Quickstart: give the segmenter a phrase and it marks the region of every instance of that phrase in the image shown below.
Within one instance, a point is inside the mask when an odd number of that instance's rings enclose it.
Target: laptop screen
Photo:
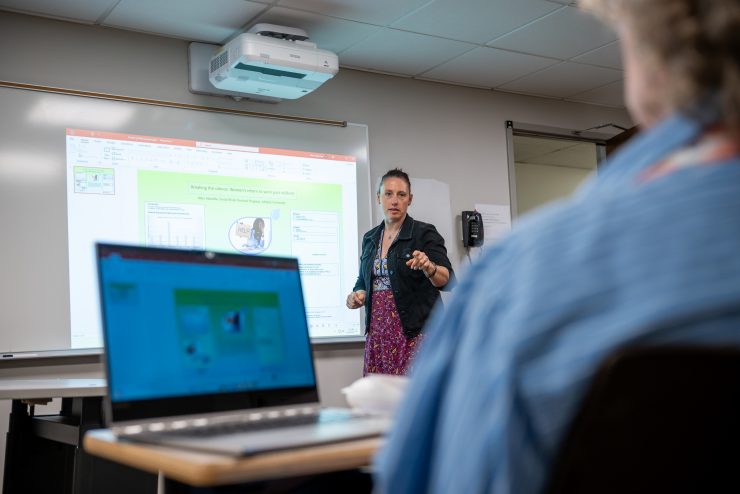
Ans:
[[[109,396],[113,421],[140,419],[318,402],[314,369],[297,259],[103,244],[97,245],[100,294]]]

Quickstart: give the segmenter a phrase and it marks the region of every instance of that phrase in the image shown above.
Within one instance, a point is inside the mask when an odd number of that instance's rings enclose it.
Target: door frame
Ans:
[[[505,122],[506,129],[507,163],[508,169],[510,206],[512,222],[518,215],[514,150],[513,140],[514,136],[526,136],[573,141],[590,142],[596,144],[597,160],[597,169],[606,157],[606,144],[614,135],[587,130],[583,131],[533,124],[523,123],[509,120]]]

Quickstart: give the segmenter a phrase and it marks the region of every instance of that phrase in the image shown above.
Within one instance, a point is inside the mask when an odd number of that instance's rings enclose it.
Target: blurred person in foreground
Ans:
[[[489,251],[469,272],[444,312],[432,318],[395,425],[376,460],[376,491],[398,493],[535,493],[544,489],[558,447],[600,362],[623,346],[677,344],[740,345],[740,42],[740,1],[732,0],[582,0],[581,4],[615,27],[620,37],[625,70],[627,107],[644,131],[621,149],[575,196],[522,219],[510,236]]]

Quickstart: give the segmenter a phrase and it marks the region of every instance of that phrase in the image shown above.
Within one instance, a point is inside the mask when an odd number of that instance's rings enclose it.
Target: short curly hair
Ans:
[[[684,110],[704,98],[710,97],[718,99],[721,123],[734,130],[740,130],[740,2],[736,0],[579,0],[580,5],[612,24],[627,26],[646,55],[652,58],[665,67],[672,82],[670,87],[665,88],[666,103],[672,110]]]

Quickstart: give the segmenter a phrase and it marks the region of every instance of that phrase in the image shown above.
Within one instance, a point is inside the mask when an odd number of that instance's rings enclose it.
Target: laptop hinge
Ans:
[[[204,428],[231,424],[264,422],[271,420],[277,420],[309,415],[317,415],[321,409],[320,405],[312,404],[298,405],[236,411],[228,414],[214,414],[187,416],[169,417],[144,421],[128,421],[112,426],[111,431],[118,436],[127,436],[146,433]]]

